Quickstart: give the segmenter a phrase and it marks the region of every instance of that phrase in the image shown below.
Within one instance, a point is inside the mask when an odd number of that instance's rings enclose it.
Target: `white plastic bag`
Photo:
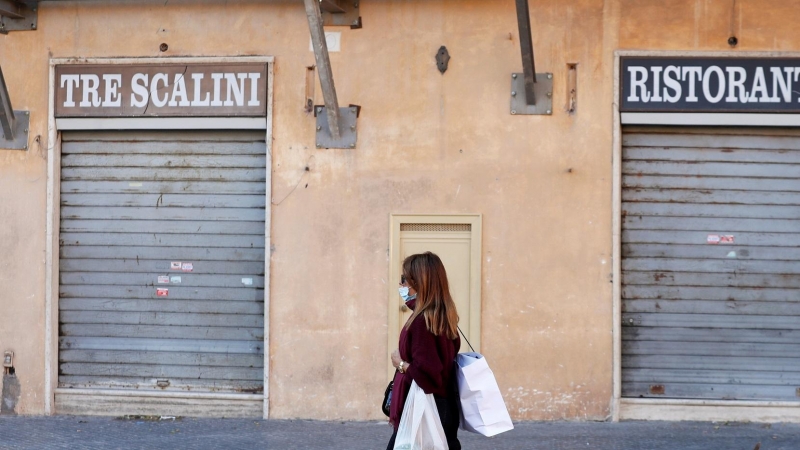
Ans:
[[[446,439],[433,395],[425,393],[413,380],[404,406],[397,433],[394,450],[448,450]]]
[[[460,428],[466,431],[474,432],[486,436],[493,436],[514,428],[495,378],[484,357],[478,353],[459,353],[456,358],[457,367],[456,374],[462,410]]]

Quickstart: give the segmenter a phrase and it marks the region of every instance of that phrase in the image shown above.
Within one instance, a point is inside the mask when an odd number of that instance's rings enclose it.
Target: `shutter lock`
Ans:
[[[3,363],[3,367],[6,368],[11,368],[13,365],[13,360],[14,352],[12,351],[6,351],[4,352]]]
[[[629,327],[637,326],[641,326],[641,322],[642,322],[641,316],[635,315],[624,315],[622,319],[622,321],[621,325],[624,326],[631,326]]]
[[[161,388],[165,388],[169,386],[170,385],[170,381],[167,379],[157,379],[157,383],[156,381],[157,386]]]

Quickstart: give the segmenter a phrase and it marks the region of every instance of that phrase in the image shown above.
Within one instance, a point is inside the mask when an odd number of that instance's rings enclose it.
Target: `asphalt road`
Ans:
[[[301,420],[183,419],[154,420],[64,416],[50,417],[5,417],[0,417],[0,449],[182,449],[330,449],[367,450],[384,449],[391,433],[390,427],[384,422],[328,422]],[[557,450],[594,449],[701,450],[752,450],[760,443],[760,450],[800,450],[800,425],[779,424],[673,422],[632,422],[610,423],[586,422],[525,422],[517,424],[514,430],[492,438],[488,438],[464,432],[459,433],[462,444],[468,450],[538,449]]]

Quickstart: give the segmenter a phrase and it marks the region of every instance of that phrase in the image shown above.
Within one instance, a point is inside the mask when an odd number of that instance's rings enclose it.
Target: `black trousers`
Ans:
[[[457,434],[460,421],[460,401],[457,395],[450,395],[449,398],[434,396],[437,408],[446,438],[448,446],[450,450],[461,450],[461,444],[457,437]],[[392,435],[390,440],[387,446],[387,450],[393,450],[395,443],[397,432],[395,431]]]

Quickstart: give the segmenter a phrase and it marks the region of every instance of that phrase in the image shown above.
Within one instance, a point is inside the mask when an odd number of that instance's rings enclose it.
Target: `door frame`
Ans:
[[[395,370],[388,356],[397,347],[399,338],[399,331],[395,332],[395,328],[391,325],[399,322],[400,314],[398,300],[397,285],[401,268],[399,260],[401,224],[421,224],[425,223],[442,224],[469,224],[471,229],[470,244],[471,261],[470,266],[470,298],[469,302],[470,322],[470,330],[480,330],[477,337],[473,337],[471,343],[476,351],[480,353],[481,337],[482,331],[480,327],[481,323],[482,252],[482,214],[390,214],[390,223],[389,270],[387,286],[387,304],[388,312],[387,333],[388,337],[387,344],[387,376],[391,381]]]
[[[267,112],[265,121],[239,118],[221,118],[214,121],[216,128],[232,130],[243,129],[254,129],[265,130],[267,179],[265,183],[267,204],[265,213],[264,334],[263,345],[264,353],[263,394],[229,394],[178,392],[130,392],[101,389],[93,390],[68,389],[69,393],[91,399],[113,398],[120,402],[139,400],[146,403],[154,397],[174,399],[184,404],[189,403],[214,415],[220,405],[257,401],[262,403],[262,418],[269,419],[270,335],[269,331],[270,301],[271,194],[274,58],[270,56],[207,56],[201,57],[131,57],[109,58],[49,58],[47,165],[45,289],[45,415],[56,414],[55,400],[58,380],[59,253],[61,142],[59,124],[55,117],[55,97],[57,89],[55,71],[56,65],[85,65],[89,64],[120,65],[159,63],[164,64],[194,64],[267,63]],[[82,119],[64,122],[72,129],[100,130],[105,129],[193,129],[204,128],[206,124],[179,118],[148,118],[144,119]],[[109,409],[107,414],[113,414],[113,410]]]
[[[784,114],[780,123],[764,119],[764,115],[754,114],[717,114],[677,113],[667,114],[647,113],[624,117],[620,114],[621,90],[620,58],[625,56],[684,57],[775,57],[800,58],[800,52],[748,51],[741,52],[721,51],[711,51],[615,50],[613,57],[612,126],[612,295],[612,357],[613,363],[612,376],[613,392],[610,403],[611,421],[628,420],[667,420],[779,422],[800,422],[800,402],[770,401],[735,401],[715,400],[623,398],[621,394],[622,376],[621,316],[622,312],[621,286],[622,162],[622,123],[632,124],[667,125],[709,125],[735,127],[747,124],[751,126],[800,126],[800,114]]]

